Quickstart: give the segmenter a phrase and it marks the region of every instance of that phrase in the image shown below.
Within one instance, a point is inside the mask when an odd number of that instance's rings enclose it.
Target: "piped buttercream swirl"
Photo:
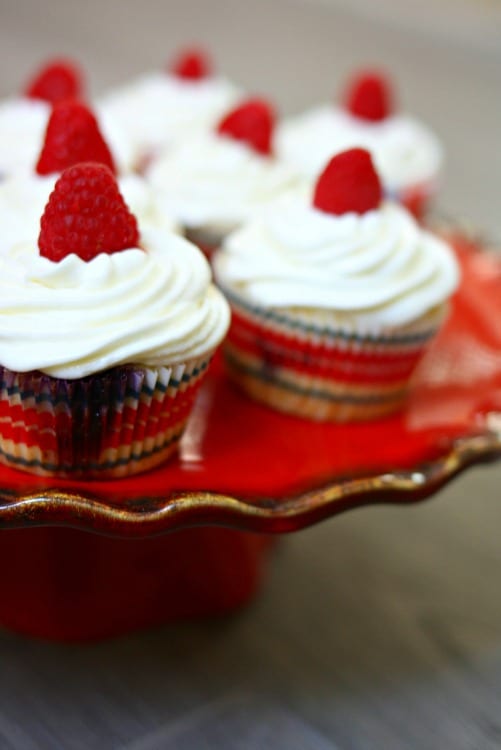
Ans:
[[[114,121],[119,122],[127,131],[128,136],[135,150],[136,159],[140,160],[163,147],[169,146],[196,131],[212,127],[239,96],[239,90],[223,77],[210,77],[203,80],[189,81],[160,71],[146,74],[109,92],[98,101],[97,109],[104,122]]]
[[[406,325],[446,301],[458,284],[458,266],[452,253],[446,244],[428,232],[421,230],[408,213],[397,204],[385,203],[379,209],[360,215],[353,213],[335,216],[317,210],[298,200],[291,199],[246,227],[230,235],[214,262],[216,278],[223,287],[258,306],[277,309],[295,309],[303,314],[314,311],[326,311],[329,324],[368,334]]]
[[[207,133],[187,141],[176,149],[170,150],[153,163],[146,176],[158,193],[163,196],[175,218],[186,227],[225,231],[230,231],[251,218],[271,201],[295,186],[298,180],[296,173],[289,167],[274,158],[260,155],[244,144],[225,136],[214,133]]]
[[[229,323],[229,310],[223,295],[212,285],[209,265],[198,249],[179,236],[147,227],[140,232],[144,249],[134,248],[111,254],[100,254],[88,263],[71,253],[58,263],[39,256],[31,245],[23,244],[14,247],[0,258],[0,362],[11,370],[24,372],[38,370],[55,377],[78,378],[121,364],[135,364],[149,366],[170,366],[211,352],[224,337]]]
[[[47,125],[51,110],[50,105],[45,101],[23,97],[5,99],[0,102],[0,180],[11,176],[30,175],[34,172],[44,140]],[[134,156],[132,146],[121,123],[111,116],[106,115],[102,118],[98,117],[99,125],[105,139],[109,144],[118,172],[125,174],[132,170]]]
[[[15,174],[28,173],[34,169],[41,148],[48,119],[51,110],[50,105],[40,100],[20,97],[3,100],[0,104],[0,180]]]
[[[333,155],[353,147],[363,147],[370,151],[388,194],[395,195],[400,191],[415,185],[435,181],[443,163],[443,151],[436,136],[420,122],[407,115],[393,115],[379,122],[367,122],[333,106],[324,105],[285,121],[277,133],[277,146],[280,156],[290,163],[307,179],[315,179]]]

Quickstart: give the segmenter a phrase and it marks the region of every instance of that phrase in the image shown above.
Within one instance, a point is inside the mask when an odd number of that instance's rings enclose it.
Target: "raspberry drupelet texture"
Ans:
[[[71,253],[77,254],[83,261],[89,261],[101,253],[112,253],[139,246],[139,233],[136,219],[130,211],[120,193],[114,176],[108,167],[94,163],[83,163],[71,167],[64,171],[56,183],[41,219],[41,228],[38,243],[40,255],[54,261],[59,261]]]
[[[24,92],[27,97],[44,100],[52,105],[69,98],[82,98],[84,94],[83,74],[78,65],[70,59],[52,59],[42,66],[26,87]]]
[[[265,99],[253,98],[245,101],[222,118],[217,128],[217,133],[245,143],[258,153],[267,156],[272,155],[272,141],[276,117],[274,109]]]
[[[212,74],[212,62],[207,52],[200,48],[193,47],[182,50],[173,60],[169,67],[169,72],[182,79],[197,81],[209,78]]]
[[[84,104],[75,100],[66,100],[55,105],[49,119],[44,142],[35,171],[41,175],[61,172],[65,169],[78,163],[91,161],[104,164],[115,173],[115,167],[111,153],[100,131],[96,119],[90,109]]]
[[[385,120],[394,112],[393,95],[389,80],[382,74],[375,71],[365,71],[358,74],[351,82],[345,96],[345,107],[354,116],[367,121],[378,122]]]
[[[379,177],[373,165],[371,156],[367,150],[360,148],[355,148],[343,152],[333,157],[319,177],[315,186],[313,202],[314,207],[326,213],[339,215],[350,212],[361,214],[378,208],[382,199],[382,189]]]

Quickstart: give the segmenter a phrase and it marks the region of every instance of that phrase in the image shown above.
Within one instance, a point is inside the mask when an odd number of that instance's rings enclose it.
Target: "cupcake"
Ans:
[[[273,150],[273,138],[275,115],[273,107],[265,100],[254,98],[244,101],[224,116],[213,130],[194,137],[176,148],[171,149],[152,163],[146,174],[147,179],[184,230],[188,238],[197,243],[207,255],[220,245],[225,236],[250,219],[271,201],[294,186],[299,181],[293,170],[276,159]]]
[[[232,307],[232,325],[223,351],[231,377],[252,397],[277,409],[315,420],[347,421],[373,419],[393,412],[404,405],[412,373],[445,317],[448,299],[458,284],[458,268],[451,250],[440,240],[422,229],[401,205],[383,200],[381,184],[367,150],[353,149],[334,156],[316,183],[312,202],[293,196],[229,237],[214,258],[215,277]]]
[[[126,128],[128,138],[133,145],[136,168],[141,171],[158,152],[194,133],[211,127],[238,97],[237,88],[226,79],[214,73],[211,61],[203,50],[188,49],[183,51],[172,61],[167,70],[148,73],[117,88],[100,99],[97,104],[97,110],[104,123],[117,122]]]
[[[396,112],[391,84],[383,75],[372,72],[362,72],[353,78],[346,91],[340,106],[329,104],[315,108],[285,122],[277,137],[277,146],[280,155],[289,162],[311,183],[332,155],[353,147],[362,147],[370,151],[383,184],[385,195],[388,199],[401,202],[419,218],[423,215],[430,200],[436,191],[443,160],[443,153],[439,141],[431,131],[415,118]]]
[[[58,177],[63,170],[80,162],[91,161],[104,164],[116,173],[115,162],[93,114],[87,106],[75,100],[68,99],[54,106],[49,117],[41,150],[33,165],[32,171],[5,179],[0,185],[0,214],[3,218],[0,236],[0,253],[7,252],[15,244],[26,242],[36,245],[40,226],[40,218]],[[130,174],[119,178],[120,191],[133,214],[141,221],[141,225],[147,224],[173,231],[177,230],[177,226],[147,184],[137,175]]]
[[[72,60],[54,59],[46,63],[26,85],[21,95],[0,101],[0,180],[10,175],[31,170],[38,156],[52,105],[66,98],[82,97],[84,89],[83,74]]]
[[[57,59],[46,62],[26,86],[21,96],[13,97],[0,102],[0,180],[13,176],[31,173],[41,150],[52,107],[68,99],[83,99],[85,95],[84,75],[74,61],[63,59]],[[119,124],[111,120],[110,129],[113,142],[113,158],[120,172],[127,172],[131,170],[132,151]]]
[[[42,216],[38,247],[28,243],[15,245],[0,257],[0,460],[7,465],[39,474],[110,478],[137,473],[159,464],[175,451],[195,397],[214,350],[224,337],[229,321],[228,305],[212,284],[209,265],[198,249],[182,238],[164,230],[139,226],[127,207],[110,170],[103,165],[88,163],[69,167],[59,178]]]

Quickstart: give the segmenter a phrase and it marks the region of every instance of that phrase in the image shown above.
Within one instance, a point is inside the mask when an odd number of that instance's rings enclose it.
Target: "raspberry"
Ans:
[[[212,64],[209,56],[204,50],[196,48],[188,48],[179,53],[170,66],[170,72],[177,77],[194,81],[202,80],[211,76],[212,72]]]
[[[57,181],[41,218],[41,229],[38,241],[40,255],[54,261],[59,261],[71,253],[76,253],[83,261],[89,261],[101,253],[111,253],[138,246],[139,236],[136,218],[131,214],[120,193],[115,179],[109,168],[101,164],[83,163],[67,168]]]
[[[382,198],[382,190],[379,177],[374,168],[369,152],[361,148],[355,148],[343,152],[333,157],[329,162],[317,181],[314,193],[313,205],[321,211],[332,214],[339,215],[349,212],[363,214],[378,207]]]
[[[40,69],[36,75],[28,84],[24,92],[26,97],[45,100],[52,105],[69,98],[82,98],[84,90],[82,70],[73,62],[66,59],[55,59],[49,61]]]
[[[382,121],[391,115],[393,110],[393,96],[390,84],[386,77],[376,72],[364,71],[353,79],[345,95],[345,105],[347,110],[356,117],[366,120],[376,122]]]
[[[116,172],[112,157],[108,147],[101,134],[96,120],[90,109],[85,105],[75,100],[66,100],[54,106],[48,122],[44,142],[36,168],[37,174],[44,175],[60,172],[69,167],[80,162],[91,161],[104,164],[110,168],[112,172]]]
[[[275,113],[273,107],[263,99],[256,98],[247,100],[231,111],[222,119],[217,127],[218,133],[246,143],[251,148],[262,155],[272,155],[272,140],[275,123]]]

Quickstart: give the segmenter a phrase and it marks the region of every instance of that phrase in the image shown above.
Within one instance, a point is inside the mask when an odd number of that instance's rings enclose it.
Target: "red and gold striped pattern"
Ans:
[[[126,476],[144,471],[162,462],[175,451],[191,409],[197,392],[210,360],[210,356],[169,368],[150,369],[138,366],[123,366],[79,380],[56,379],[38,372],[16,373],[0,367],[0,462],[39,475],[79,476],[102,478]]]
[[[317,420],[334,421],[351,421],[377,418],[393,412],[402,406],[407,394],[410,377],[442,319],[443,309],[436,310],[398,332],[363,337],[316,325],[303,318],[249,306],[229,293],[232,310],[232,324],[224,348],[225,358],[230,375],[252,397],[282,411]]]

